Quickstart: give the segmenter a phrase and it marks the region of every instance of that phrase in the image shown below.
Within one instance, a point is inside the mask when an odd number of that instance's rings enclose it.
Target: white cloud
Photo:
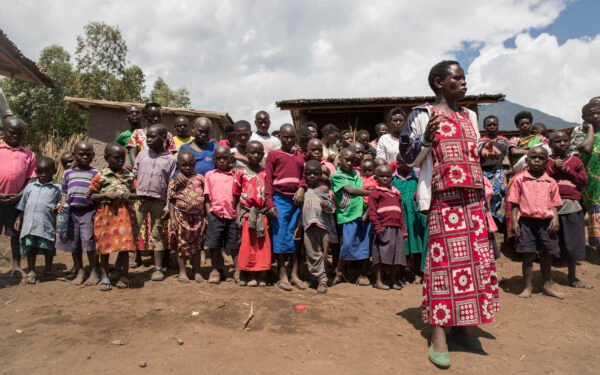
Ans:
[[[459,2],[424,0],[417,5],[412,0],[392,0],[369,2],[357,0],[338,1],[266,0],[246,1],[223,0],[137,1],[101,0],[78,2],[63,0],[46,1],[4,0],[1,26],[27,55],[35,59],[44,47],[57,42],[73,53],[76,38],[88,21],[102,21],[120,27],[129,47],[129,61],[141,66],[148,75],[147,88],[159,74],[173,87],[187,87],[191,93],[193,107],[229,112],[234,119],[252,119],[255,110],[266,109],[272,112],[274,126],[290,120],[289,114],[275,109],[276,100],[300,98],[407,95],[430,94],[425,78],[431,65],[466,46],[484,46],[481,55],[471,67],[471,86],[483,91],[508,93],[511,99],[528,104],[535,98],[554,95],[552,103],[560,102],[566,108],[566,98],[578,100],[589,94],[574,91],[576,86],[562,80],[561,85],[571,90],[558,91],[558,81],[552,80],[552,85],[544,85],[542,79],[529,86],[520,72],[539,71],[549,57],[542,57],[540,62],[519,63],[518,54],[525,53],[524,47],[512,52],[501,45],[504,40],[550,24],[558,17],[569,0],[505,0],[493,1],[467,0]],[[556,47],[555,66],[559,67],[562,55],[573,59],[578,52],[567,44]],[[592,71],[591,63],[583,55],[574,60],[570,68],[575,72]],[[514,79],[501,65],[500,61],[513,61],[509,65],[519,80]],[[556,114],[560,106],[540,106],[535,106]],[[584,48],[597,48],[592,42],[578,41]],[[518,96],[511,87],[518,87]]]

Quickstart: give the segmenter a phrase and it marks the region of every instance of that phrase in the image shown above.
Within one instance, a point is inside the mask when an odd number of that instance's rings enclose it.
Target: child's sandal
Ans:
[[[29,284],[36,284],[37,280],[37,276],[35,272],[33,271],[32,271],[27,274],[26,283]]]
[[[100,282],[100,290],[103,291],[108,291],[112,290],[112,286],[110,281],[108,277],[103,277]]]

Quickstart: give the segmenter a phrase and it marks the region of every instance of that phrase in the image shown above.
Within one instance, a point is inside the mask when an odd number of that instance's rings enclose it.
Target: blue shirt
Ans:
[[[213,158],[214,152],[217,146],[217,144],[211,141],[205,144],[205,150],[201,151],[197,151],[196,149],[192,148],[192,144],[194,141],[183,145],[179,148],[179,153],[186,150],[191,152],[194,154],[196,162],[195,169],[195,173],[204,176],[206,172],[210,171],[215,169],[215,164]]]
[[[62,189],[60,185],[52,182],[42,184],[37,180],[28,184],[24,190],[23,195],[16,208],[24,213],[21,229],[20,238],[30,235],[37,236],[55,242],[55,215],[52,209],[60,203]]]

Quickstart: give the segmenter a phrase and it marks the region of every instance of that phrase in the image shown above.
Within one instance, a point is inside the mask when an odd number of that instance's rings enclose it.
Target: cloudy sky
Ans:
[[[469,93],[505,93],[509,100],[573,121],[580,120],[580,108],[590,97],[600,95],[600,2],[593,0],[500,0],[496,1],[398,0],[361,1],[229,0],[128,1],[120,0],[3,0],[0,26],[28,57],[37,61],[41,49],[52,44],[60,44],[73,54],[77,36],[88,21],[100,21],[120,27],[129,48],[128,58],[130,62],[141,66],[147,74],[147,88],[161,75],[173,88],[186,87],[191,93],[192,107],[229,112],[234,119],[251,119],[256,110],[265,109],[272,113],[274,127],[290,120],[290,115],[275,108],[275,101],[284,99],[344,97],[430,95],[426,80],[429,68],[441,59],[458,59],[468,72]]]

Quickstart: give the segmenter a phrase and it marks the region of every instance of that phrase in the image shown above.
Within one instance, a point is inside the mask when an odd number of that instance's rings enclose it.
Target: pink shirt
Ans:
[[[0,145],[0,159],[2,162],[2,166],[0,169],[0,194],[19,194],[24,188],[27,180],[35,177],[35,164],[36,166],[35,154],[29,149],[22,147],[18,147],[14,148],[2,142]]]
[[[214,169],[204,174],[205,182],[204,195],[210,200],[211,206],[211,213],[221,218],[233,219],[237,216],[233,205],[233,189],[234,175],[232,171],[222,171],[218,169]]]
[[[551,208],[563,206],[563,204],[559,194],[558,183],[545,173],[539,178],[533,177],[527,170],[514,176],[508,199],[509,202],[519,206],[519,210],[522,217],[541,219],[547,219],[555,217]]]

